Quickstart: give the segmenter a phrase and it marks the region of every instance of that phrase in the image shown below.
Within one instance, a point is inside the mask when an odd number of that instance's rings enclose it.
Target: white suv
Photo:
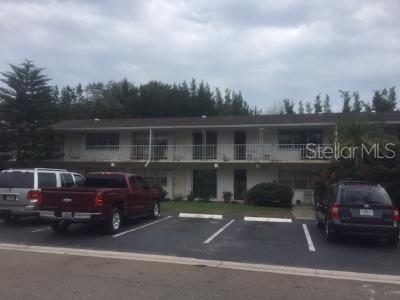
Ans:
[[[41,198],[41,188],[74,187],[78,187],[83,183],[84,179],[82,175],[61,169],[35,168],[33,169],[13,169],[5,170],[0,172],[0,213],[6,222],[10,222],[18,220],[20,216],[37,215],[37,205]]]

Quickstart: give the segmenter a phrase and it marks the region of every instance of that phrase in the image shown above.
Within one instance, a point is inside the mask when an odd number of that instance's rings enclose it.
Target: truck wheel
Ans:
[[[20,217],[15,215],[8,214],[4,214],[6,215],[3,215],[3,220],[4,218],[5,223],[14,223],[18,221]]]
[[[161,203],[157,202],[155,203],[154,203],[152,211],[152,218],[156,219],[157,218],[160,216],[160,204]]]
[[[110,215],[109,219],[104,222],[104,231],[109,234],[111,234],[115,233],[119,230],[121,225],[122,217],[121,211],[117,208],[113,208]]]
[[[399,243],[399,234],[396,234],[391,237],[387,239],[387,244],[391,246],[396,247]]]
[[[52,222],[51,223],[51,227],[53,231],[59,233],[67,231],[70,225],[70,222],[66,221],[54,221]]]

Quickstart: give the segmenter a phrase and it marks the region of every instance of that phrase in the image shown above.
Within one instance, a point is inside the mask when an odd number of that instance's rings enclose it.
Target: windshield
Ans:
[[[101,174],[97,175],[88,175],[88,176],[85,181],[83,186],[86,187],[107,188],[127,188],[127,186],[125,178],[123,175],[104,175]]]
[[[0,173],[0,188],[26,188],[28,189],[33,188],[34,184],[34,174],[31,172],[20,172],[14,171],[16,172],[4,172]]]
[[[350,186],[348,187],[344,187],[341,189],[340,200],[340,204],[378,204],[391,205],[391,201],[389,197],[383,188],[375,186]]]

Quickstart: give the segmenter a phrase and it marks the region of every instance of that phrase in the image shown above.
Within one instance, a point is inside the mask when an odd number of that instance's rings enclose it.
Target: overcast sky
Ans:
[[[358,90],[364,100],[370,100],[374,89],[396,86],[400,95],[400,1],[355,1],[347,0],[343,1],[231,0],[159,1],[147,0],[140,1],[128,0],[38,0],[34,1],[16,0],[0,0],[0,71],[8,70],[7,63],[18,64],[26,58],[32,59],[38,66],[46,68],[46,72],[52,79],[51,84],[60,86],[99,81],[119,80],[125,77],[130,81],[140,84],[154,79],[170,83],[194,79],[206,81],[213,87],[241,90],[245,99],[250,104],[265,108],[285,97],[295,100],[312,100],[317,93],[330,94],[335,109],[341,107],[337,89]]]

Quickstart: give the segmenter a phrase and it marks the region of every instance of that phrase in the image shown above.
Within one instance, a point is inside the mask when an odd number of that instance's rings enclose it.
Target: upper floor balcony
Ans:
[[[245,144],[241,145],[235,144],[218,144],[216,145],[116,145],[84,145],[73,155],[69,155],[65,156],[64,160],[93,161],[119,161],[123,162],[136,161],[179,162],[312,162],[326,162],[330,160],[322,158],[321,152],[324,145],[314,146],[303,144]]]

